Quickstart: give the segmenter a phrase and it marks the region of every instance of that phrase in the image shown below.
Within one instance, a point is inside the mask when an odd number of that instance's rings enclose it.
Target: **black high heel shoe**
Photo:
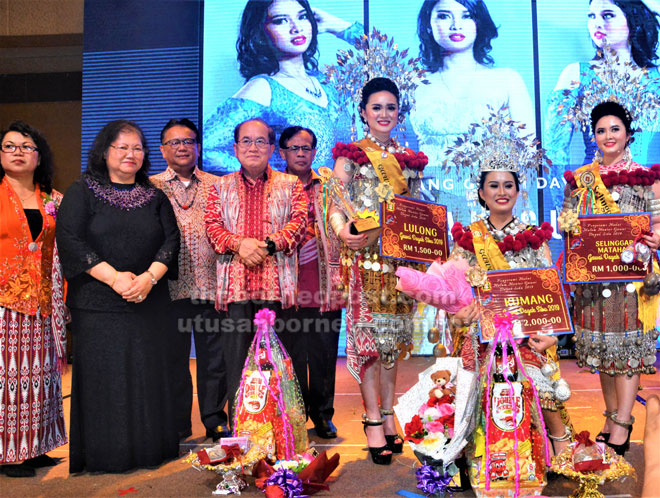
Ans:
[[[609,442],[610,433],[603,432],[601,431],[596,435],[595,440],[597,442],[601,442],[607,444],[608,440]],[[604,410],[603,412],[603,416],[607,418],[611,418],[609,417],[614,416],[618,415],[616,410],[611,411]]]
[[[611,414],[609,418],[616,424],[620,426],[624,427],[628,429],[628,433],[627,438],[625,442],[621,444],[613,444],[609,442],[609,438],[606,443],[609,447],[613,449],[619,456],[624,456],[625,452],[629,450],[630,444],[630,439],[635,418],[631,414],[630,420],[626,421],[622,421],[617,418],[615,414]]]
[[[385,434],[385,438],[387,443],[388,449],[394,454],[399,454],[403,453],[403,438],[398,434],[391,435]],[[394,416],[394,409],[382,409],[381,407],[380,412],[382,416]]]
[[[369,453],[374,464],[381,465],[389,465],[392,461],[392,453],[387,444],[381,447],[372,447],[368,446]],[[365,412],[362,416],[365,435],[366,437],[366,428],[369,426],[382,426],[385,419],[369,419]]]

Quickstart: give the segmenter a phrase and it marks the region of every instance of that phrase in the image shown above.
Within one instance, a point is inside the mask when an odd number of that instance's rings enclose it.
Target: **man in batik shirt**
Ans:
[[[223,176],[215,190],[210,194],[205,217],[207,232],[218,257],[218,286],[216,296],[216,309],[222,312],[221,332],[227,370],[227,384],[230,401],[234,398],[240,382],[241,371],[255,331],[253,321],[256,312],[263,308],[270,308],[279,317],[284,309],[295,305],[297,286],[297,247],[304,237],[307,217],[307,204],[302,185],[296,177],[272,170],[268,162],[274,150],[275,135],[271,127],[259,118],[240,123],[234,130],[234,152],[241,165],[240,171]],[[244,333],[246,324],[251,333]]]
[[[170,337],[172,341],[170,370],[174,384],[174,399],[177,428],[182,439],[191,435],[191,416],[193,388],[189,365],[192,332],[194,334],[197,369],[197,388],[201,420],[206,428],[206,435],[215,441],[228,433],[228,420],[224,408],[227,398],[226,380],[218,316],[214,304],[216,288],[216,254],[206,235],[204,216],[209,194],[219,181],[219,177],[202,171],[196,166],[201,148],[198,130],[194,123],[185,118],[169,120],[161,132],[161,152],[168,166],[164,172],[151,177],[151,181],[167,195],[173,207],[181,234],[181,245],[178,261],[178,279],[169,281],[170,296],[172,300]]]

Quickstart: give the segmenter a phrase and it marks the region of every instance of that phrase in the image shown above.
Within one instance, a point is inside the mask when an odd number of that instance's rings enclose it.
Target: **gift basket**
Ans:
[[[552,470],[569,478],[579,482],[579,487],[569,498],[605,498],[598,490],[598,486],[608,481],[625,478],[629,476],[635,476],[635,470],[622,456],[618,455],[610,448],[603,443],[591,441],[589,431],[582,431],[568,447],[553,459]]]
[[[418,382],[399,398],[394,408],[397,417],[405,427],[405,438],[422,465],[417,471],[418,488],[429,495],[442,496],[452,485],[452,481],[458,473],[458,467],[453,463],[463,450],[474,425],[473,413],[477,400],[477,374],[463,369],[461,358],[437,358],[435,364],[420,373]]]
[[[298,382],[293,369],[291,359],[273,330],[275,312],[264,308],[255,315],[257,330],[246,359],[239,388],[236,394],[233,430],[234,437],[221,439],[218,445],[190,454],[185,461],[192,464],[194,468],[211,470],[224,476],[214,494],[238,494],[247,485],[244,476],[253,476],[257,478],[256,484],[271,497],[285,496],[290,497],[301,496],[303,489],[306,495],[328,487],[323,483],[338,464],[338,454],[328,459],[324,452],[320,455],[314,450],[308,449],[305,410]]]
[[[539,398],[534,384],[525,372],[517,347],[512,335],[513,322],[510,313],[495,314],[496,335],[488,351],[481,373],[481,408],[473,438],[468,449],[468,458],[470,462],[470,478],[473,489],[478,497],[510,497],[540,495],[546,483],[546,467],[551,462],[545,440],[546,429],[543,420]]]

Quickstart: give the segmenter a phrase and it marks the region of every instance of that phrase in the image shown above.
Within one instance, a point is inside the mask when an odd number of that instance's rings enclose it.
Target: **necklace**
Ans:
[[[400,154],[405,152],[405,148],[398,145],[395,140],[391,138],[385,143],[382,142],[375,137],[368,131],[366,133],[366,137],[380,147],[384,151],[391,153],[400,153]]]
[[[191,208],[195,201],[199,186],[197,182],[193,179],[191,179],[191,182],[196,182],[192,190],[192,198],[188,199],[189,196],[187,190],[188,190],[184,185],[184,197],[186,198],[186,202],[181,202],[177,197],[173,187],[168,185],[167,188],[166,195],[173,198],[179,207],[184,210]]]
[[[316,99],[320,99],[322,96],[322,89],[316,86],[314,79],[305,73],[305,78],[307,82],[306,84],[301,77],[297,76],[281,71],[277,74],[284,76],[286,78],[292,79],[302,88],[304,88],[305,92]],[[311,90],[308,85],[311,85]]]
[[[94,179],[86,176],[84,180],[96,198],[114,207],[127,211],[143,207],[150,202],[156,195],[157,189],[154,187],[137,184],[129,188],[119,188],[115,187],[111,184],[101,183]]]
[[[489,217],[485,218],[488,224],[495,239],[501,242],[506,235],[510,235],[515,236],[520,230],[519,224],[519,219],[515,216],[513,216],[512,220],[507,223],[502,229],[497,229],[492,223]]]

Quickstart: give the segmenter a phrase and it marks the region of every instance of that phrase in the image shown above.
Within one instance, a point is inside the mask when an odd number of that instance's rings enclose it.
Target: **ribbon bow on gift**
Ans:
[[[265,329],[266,330],[274,325],[276,316],[274,311],[267,309],[262,309],[256,313],[255,317],[254,322],[258,330],[260,331]]]

